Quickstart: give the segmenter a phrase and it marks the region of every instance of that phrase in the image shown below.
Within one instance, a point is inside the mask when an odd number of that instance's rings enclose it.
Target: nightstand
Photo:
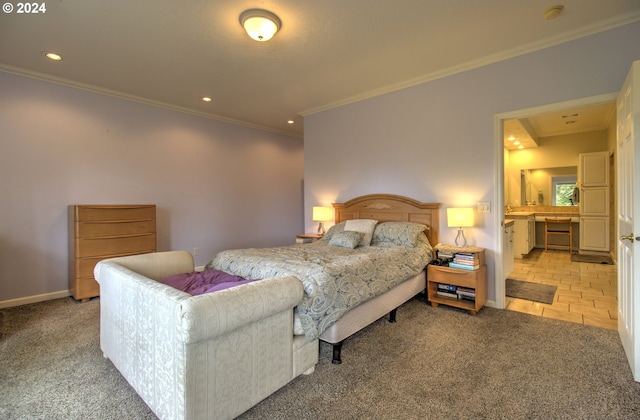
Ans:
[[[297,234],[296,237],[296,244],[309,243],[313,242],[323,237],[323,235],[310,233],[305,233],[303,234]]]
[[[428,300],[434,308],[441,304],[468,310],[473,317],[485,305],[487,297],[487,270],[484,259],[484,249],[474,247],[470,250],[466,248],[460,248],[454,254],[454,261],[458,261],[458,265],[467,265],[469,269],[457,268],[447,266],[429,265],[427,271],[427,292]]]

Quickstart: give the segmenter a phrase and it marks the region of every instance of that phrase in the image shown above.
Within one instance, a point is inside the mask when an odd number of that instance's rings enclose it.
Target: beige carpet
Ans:
[[[322,344],[320,362],[312,375],[299,377],[240,417],[244,419],[458,419],[478,418],[541,419],[559,418],[582,419],[636,419],[640,417],[640,384],[633,382],[617,332],[517,313],[486,308],[473,317],[462,311],[442,306],[434,309],[418,299],[401,306],[395,325],[382,319],[346,342],[343,348],[343,365],[331,365],[331,346]],[[155,417],[109,362],[103,358],[99,348],[99,299],[82,305],[67,298],[0,311],[0,419],[142,419]]]

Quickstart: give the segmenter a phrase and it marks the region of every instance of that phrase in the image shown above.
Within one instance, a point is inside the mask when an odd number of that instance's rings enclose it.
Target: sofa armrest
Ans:
[[[159,252],[112,258],[107,261],[121,265],[132,271],[154,280],[160,280],[175,274],[193,272],[194,268],[193,256],[188,251],[168,251],[164,252]],[[99,272],[100,268],[98,263],[95,270],[95,277],[99,282]]]
[[[158,315],[170,313],[174,319],[179,307],[179,302],[193,297],[189,294],[166,285],[137,272],[120,263],[120,258],[114,258],[101,261],[95,266],[94,272],[95,278],[100,285],[101,295],[101,309],[104,314],[112,312],[114,316],[120,319],[133,316],[134,311],[139,310],[142,305],[148,305],[152,311],[154,307]],[[181,271],[175,272],[167,271],[167,276],[180,273]]]
[[[204,340],[230,332],[240,327],[281,312],[291,309],[291,324],[293,324],[293,313],[292,309],[302,301],[303,293],[303,286],[301,281],[293,276],[289,276],[261,280],[213,293],[200,295],[180,302],[181,308],[181,315],[180,328],[182,341],[186,343],[192,343]]]

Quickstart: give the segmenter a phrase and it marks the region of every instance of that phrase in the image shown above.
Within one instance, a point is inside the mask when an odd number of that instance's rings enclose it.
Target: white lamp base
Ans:
[[[463,230],[464,229],[460,228],[458,229],[458,233],[455,240],[455,245],[458,247],[466,247],[467,242],[463,232]]]

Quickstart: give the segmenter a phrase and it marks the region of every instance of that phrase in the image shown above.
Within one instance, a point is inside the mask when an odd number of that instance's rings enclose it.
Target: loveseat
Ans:
[[[208,294],[193,296],[158,282],[167,276],[194,271],[193,257],[187,251],[170,251],[108,259],[97,263],[94,273],[100,285],[100,345],[104,354],[160,419],[223,419],[236,417],[302,373],[312,373],[318,360],[318,340],[309,341],[303,336],[293,336],[293,309],[303,298],[303,285],[295,276],[267,279]]]

